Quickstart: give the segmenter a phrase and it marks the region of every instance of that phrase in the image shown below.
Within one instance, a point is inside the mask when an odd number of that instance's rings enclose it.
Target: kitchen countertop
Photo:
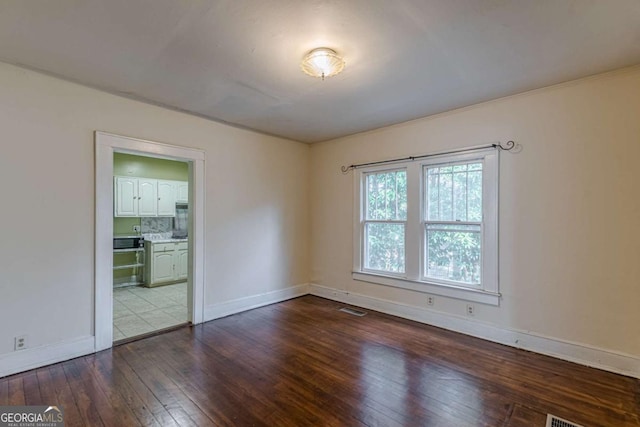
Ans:
[[[188,238],[164,238],[160,239],[145,239],[145,242],[156,243],[175,243],[184,242],[188,241]]]
[[[172,232],[163,232],[161,233],[143,233],[142,236],[146,242],[155,243],[173,243],[186,242],[189,238],[176,238],[172,237]]]

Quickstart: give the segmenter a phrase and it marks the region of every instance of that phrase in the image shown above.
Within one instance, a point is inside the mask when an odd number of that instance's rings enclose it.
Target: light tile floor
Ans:
[[[114,341],[136,336],[187,322],[188,315],[187,302],[187,282],[151,288],[139,286],[114,289],[114,308],[113,317],[114,321],[113,336]]]

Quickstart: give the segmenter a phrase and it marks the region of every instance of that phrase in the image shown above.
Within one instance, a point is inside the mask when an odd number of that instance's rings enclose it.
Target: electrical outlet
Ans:
[[[141,228],[139,225],[134,225],[133,227],[133,231],[136,232],[140,232]]]
[[[24,335],[23,336],[19,336],[14,338],[14,349],[15,351],[22,350],[27,348],[27,337],[28,336]]]
[[[469,316],[474,316],[475,312],[475,308],[473,304],[467,304],[466,307],[466,314]]]
[[[435,301],[435,297],[433,296],[427,296],[427,305],[432,306],[434,305]]]

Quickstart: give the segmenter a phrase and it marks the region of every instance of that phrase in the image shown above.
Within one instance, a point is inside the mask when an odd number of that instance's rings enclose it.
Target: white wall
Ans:
[[[309,146],[236,128],[123,98],[5,64],[0,63],[0,192],[2,199],[0,211],[0,366],[3,356],[13,352],[13,337],[28,334],[30,348],[67,342],[93,335],[94,273],[94,130],[205,150],[206,155],[206,178],[205,307],[249,296],[277,291],[308,282],[309,218],[308,182]]]
[[[352,256],[353,174],[344,175],[339,171],[342,165],[401,157],[513,139],[523,147],[520,153],[502,153],[500,184],[500,287],[503,297],[499,307],[476,304],[476,314],[469,321],[492,330],[520,331],[617,353],[640,357],[640,223],[640,73],[640,68],[636,67],[494,101],[455,111],[312,146],[311,209],[311,279],[313,283],[342,291],[440,313],[459,323],[457,316],[464,316],[465,301],[437,297],[434,308],[427,307],[425,294],[351,280]]]

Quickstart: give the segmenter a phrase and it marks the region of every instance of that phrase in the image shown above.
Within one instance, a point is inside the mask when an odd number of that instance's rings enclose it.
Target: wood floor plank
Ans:
[[[52,405],[58,405],[58,403],[54,388],[47,385],[52,383],[51,375],[48,367],[44,367],[38,369],[34,372],[36,376],[38,381],[39,391],[41,398],[40,404],[49,406]]]
[[[398,355],[395,350],[379,346],[367,348],[375,359],[383,362],[385,366],[370,366],[370,362],[359,367],[368,374],[366,378],[372,390],[378,387],[378,400],[365,399],[373,408],[384,408],[385,414],[389,414],[401,423],[418,423],[420,419],[427,418],[432,419],[441,418],[448,419],[452,413],[456,414],[458,423],[466,422],[475,424],[483,415],[487,418],[488,414],[466,406],[463,401],[449,400],[443,390],[439,390],[433,395],[437,399],[446,399],[447,405],[430,405],[434,399],[423,400],[416,398],[420,395],[419,391],[411,389],[411,376],[407,375],[400,363],[395,363]],[[355,369],[360,362],[360,357],[353,358],[348,355],[361,353],[355,348],[349,347],[354,341],[340,344],[330,340],[323,343],[321,339],[315,338],[312,354],[335,353],[336,346],[341,347],[343,356],[339,364],[334,362],[323,368],[327,371],[332,371],[334,366],[340,366],[341,372],[336,372],[336,376],[343,376],[345,371],[348,371],[349,364],[353,363]],[[399,400],[406,401],[406,386],[410,387],[409,393],[412,397],[408,403],[413,405],[408,408],[404,405],[398,406],[393,403]],[[254,339],[258,340],[262,333],[259,328],[247,332],[254,335]],[[295,321],[296,328],[301,326],[301,322]],[[307,328],[312,325],[302,325]],[[260,324],[264,325],[264,321]],[[305,333],[301,330],[301,334]]]
[[[91,390],[88,390],[82,379],[82,375],[78,367],[73,360],[62,363],[62,366],[70,389],[79,412],[80,420],[73,419],[74,422],[79,422],[83,425],[92,426],[101,426],[105,425],[98,412],[99,402],[93,400],[93,396],[91,396]],[[102,408],[103,412],[106,409]]]
[[[9,406],[21,405],[25,405],[25,397],[23,385],[23,375],[18,375],[20,376],[15,376],[8,379],[8,397],[7,401]]]
[[[42,399],[40,394],[40,390],[37,376],[35,371],[30,371],[23,376],[23,385],[26,405],[42,405]]]
[[[97,355],[94,359],[94,369],[91,370],[98,381],[98,385],[107,398],[113,410],[119,413],[121,418],[121,422],[133,425],[135,418],[140,425],[151,426],[161,426],[155,418],[147,408],[144,402],[140,400],[136,393],[132,391],[129,385],[117,369],[113,365],[111,355],[104,351],[103,354]]]
[[[144,383],[167,410],[178,425],[185,426],[196,425],[208,426],[215,425],[210,418],[196,407],[191,401],[179,388],[176,384],[166,373],[167,367],[157,364],[154,353],[148,353],[142,361],[132,350],[138,342],[127,345],[119,346],[117,350],[122,356],[138,374]]]
[[[141,402],[146,406],[153,416],[162,426],[175,427],[178,425],[171,415],[151,391],[143,382],[139,376],[119,354],[116,349],[113,353],[113,361],[118,370],[123,376],[130,388],[131,392],[136,393]]]
[[[342,375],[333,373],[333,366],[339,366],[335,359],[324,358],[325,359],[316,361],[321,365],[324,376],[329,376],[332,391],[340,391],[341,398],[344,402],[349,400],[347,396],[348,388],[340,387],[345,381],[350,382],[343,369]],[[309,370],[309,365],[306,366],[302,365],[294,366],[291,357],[295,357],[300,351],[304,355],[305,359],[320,355],[324,353],[317,348],[315,350],[292,348],[289,354],[289,358],[286,363],[294,369],[289,373],[294,380],[286,384],[296,383],[301,384],[305,389],[309,385],[305,383],[305,379],[296,375],[299,371],[304,378],[305,374],[312,374]],[[232,327],[227,334],[227,340],[236,340],[237,342],[222,347],[235,347],[242,341],[250,341],[253,347],[260,346],[259,338],[264,332],[259,328],[247,332],[241,336],[234,336]],[[322,401],[323,397],[326,398],[321,389],[315,388],[312,401],[322,405],[327,403]],[[247,369],[251,371],[259,368],[265,364],[265,361],[259,359],[252,365],[248,365]],[[272,346],[270,351],[255,352],[258,356],[276,352],[275,346]],[[406,414],[401,414],[396,417],[396,421],[401,423],[406,422]],[[385,406],[372,402],[367,402],[374,410]],[[281,376],[285,375],[287,371],[282,369],[277,373]],[[334,424],[343,425],[347,420],[337,421]],[[279,352],[286,353],[288,349],[280,347]],[[317,386],[317,378],[322,377],[316,374],[313,381]],[[294,396],[299,396],[301,392],[289,393]],[[251,359],[245,355],[242,360],[247,361]],[[390,413],[391,420],[398,414]],[[307,411],[312,409],[311,405],[307,404]],[[341,364],[344,367],[346,363],[344,359]],[[225,325],[218,326],[224,330]],[[309,421],[314,424],[314,419]],[[273,330],[273,326],[267,326]],[[264,320],[261,325],[265,325]],[[217,339],[221,339],[218,334]],[[282,358],[282,353],[278,355]],[[386,412],[388,415],[389,407]],[[273,338],[273,334],[269,335]],[[390,423],[390,419],[386,422]]]
[[[50,380],[48,382],[40,381],[41,394],[44,389],[55,396],[54,401],[56,405],[62,408],[64,414],[66,426],[80,426],[85,425],[83,417],[81,415],[67,379],[64,371],[63,364],[56,364],[48,367]]]
[[[5,379],[0,379],[0,406],[7,406],[9,398],[8,393],[8,381]]]
[[[254,391],[259,382],[247,383],[242,377],[247,373],[238,367],[233,361],[223,360],[214,348],[204,346],[194,347],[189,359],[194,363],[185,365],[182,361],[184,357],[181,350],[181,346],[164,345],[159,355],[167,365],[173,368],[173,373],[179,377],[185,393],[218,425],[265,425],[264,420],[271,410],[266,413],[262,410],[264,403],[257,399]],[[226,369],[215,372],[198,368],[209,363],[221,363],[225,363]],[[232,409],[244,404],[253,408],[251,412],[237,413]],[[199,398],[203,393],[207,395],[206,399]],[[233,382],[235,387],[227,387],[227,385]],[[233,418],[229,418],[228,414],[233,414]],[[261,398],[266,396],[258,394]]]
[[[84,388],[90,397],[96,404],[97,409],[101,419],[105,425],[117,425],[136,426],[140,424],[136,417],[121,399],[116,389],[111,390],[103,389],[100,378],[99,371],[96,367],[97,359],[101,355],[97,355],[88,358],[84,357],[78,358],[73,361],[77,367]]]
[[[118,346],[114,349],[0,380],[0,404],[57,404],[64,408],[66,425],[225,426],[373,426],[508,427],[540,425],[548,412],[586,426],[640,427],[640,384],[639,380],[543,356],[369,310],[365,317],[355,317],[338,311],[342,304],[312,296],[306,296]]]

